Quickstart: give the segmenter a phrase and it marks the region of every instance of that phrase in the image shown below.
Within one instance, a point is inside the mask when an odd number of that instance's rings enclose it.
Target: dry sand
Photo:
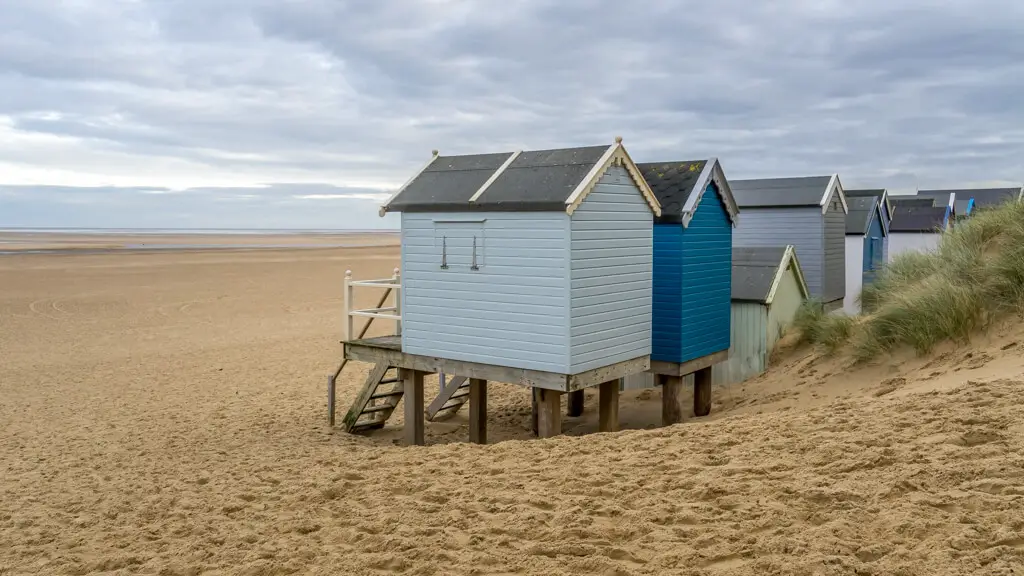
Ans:
[[[99,255],[17,255],[0,259],[0,574],[439,574],[1024,574],[1024,332],[1012,326],[968,349],[945,349],[931,359],[894,358],[866,370],[851,371],[842,362],[795,350],[765,377],[717,391],[713,416],[659,429],[659,391],[625,393],[621,413],[627,432],[594,435],[594,396],[583,418],[566,420],[566,437],[530,441],[527,392],[510,384],[492,386],[490,446],[466,445],[465,413],[446,423],[428,423],[426,448],[399,448],[400,412],[385,430],[364,438],[326,429],[324,407],[325,380],[340,356],[341,274],[349,267],[361,278],[388,276],[399,258],[392,248],[126,253]],[[339,404],[344,411],[369,367],[354,364],[341,381]]]

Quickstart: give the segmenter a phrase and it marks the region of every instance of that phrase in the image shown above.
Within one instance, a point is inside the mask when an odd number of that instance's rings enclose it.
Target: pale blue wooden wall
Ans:
[[[569,218],[564,212],[406,213],[402,213],[402,347],[406,353],[563,373],[569,369],[569,293],[567,289],[569,274]],[[471,236],[477,235],[478,271],[471,270]],[[447,235],[448,270],[441,269],[442,237]]]
[[[653,219],[647,203],[623,167],[611,167],[571,216],[571,291],[566,297],[571,300],[571,345],[570,372],[576,373],[651,354],[651,310]]]

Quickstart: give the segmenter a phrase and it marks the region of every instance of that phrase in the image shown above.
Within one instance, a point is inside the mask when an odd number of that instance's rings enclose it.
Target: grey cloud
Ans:
[[[130,3],[78,2],[72,6],[38,0],[9,0],[0,5],[0,112],[19,133],[72,137],[84,147],[142,173],[153,159],[178,159],[251,182],[294,178],[308,181],[379,182],[378,193],[404,182],[434,148],[450,153],[593,144],[622,135],[635,160],[718,155],[731,177],[840,173],[847,185],[951,186],[986,180],[1021,181],[1024,171],[1024,111],[1016,105],[1024,77],[1024,7],[1008,0],[935,3],[922,0],[849,2],[724,0],[716,3],[653,1],[632,8],[610,0],[534,0],[485,4],[460,0],[404,2],[312,0],[142,0]],[[376,220],[374,201],[336,199],[337,191],[319,190],[267,196],[267,190],[194,191],[167,195],[167,201],[259,206],[268,201],[357,205],[363,220]],[[0,161],[59,168],[63,159],[42,149],[4,150],[0,143]],[[254,218],[248,210],[227,217]],[[10,214],[5,196],[0,209]]]

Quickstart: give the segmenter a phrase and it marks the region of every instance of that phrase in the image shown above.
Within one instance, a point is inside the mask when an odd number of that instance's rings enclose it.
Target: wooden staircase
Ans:
[[[404,394],[404,385],[398,374],[398,369],[379,362],[368,373],[363,389],[350,408],[343,421],[345,432],[355,433],[382,428],[393,413]]]
[[[452,417],[465,404],[469,401],[470,389],[469,380],[462,376],[454,376],[439,394],[426,409],[426,417],[429,422],[437,421]]]

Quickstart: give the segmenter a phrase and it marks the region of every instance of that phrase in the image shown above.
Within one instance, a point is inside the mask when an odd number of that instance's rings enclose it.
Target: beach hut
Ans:
[[[738,210],[728,182],[717,158],[703,160],[647,163],[640,164],[639,168],[663,208],[654,225],[654,255],[652,361],[676,364],[683,364],[729,350],[730,267],[733,227],[737,220]]]
[[[1021,201],[1024,197],[1024,188],[1014,187],[1005,187],[1001,188],[961,189],[939,190],[922,190],[917,193],[918,196],[931,197],[940,200],[945,199],[952,195],[954,199],[954,215],[959,219],[969,216],[975,208],[983,209],[993,207],[1009,201]]]
[[[434,154],[428,163],[381,207],[380,213],[401,212],[400,336],[345,339],[345,359],[377,364],[345,420],[349,429],[381,426],[398,400],[379,408],[371,399],[405,397],[406,441],[411,445],[424,443],[423,375],[434,372],[454,375],[429,408],[434,414],[469,398],[471,441],[486,442],[486,384],[488,380],[524,385],[533,388],[535,428],[542,438],[561,433],[560,396],[569,392],[570,416],[582,411],[583,388],[600,385],[600,430],[617,430],[619,378],[650,368],[653,247],[653,220],[662,214],[659,202],[618,138],[613,145],[449,156]],[[386,382],[401,381],[404,390],[378,388]],[[399,368],[399,377],[386,376],[390,368]]]
[[[829,312],[842,306],[846,291],[845,269],[845,235],[848,206],[846,197],[838,175],[826,176],[740,180],[732,180],[732,189],[743,217],[734,234],[734,247],[766,247],[793,245],[799,255],[808,287],[813,298],[820,300]]]
[[[894,211],[893,219],[889,228],[889,262],[904,252],[913,251],[932,251],[936,249],[939,243],[942,232],[948,229],[952,210],[949,205],[937,206],[906,205],[896,204]]]
[[[894,208],[887,190],[885,189],[856,189],[854,190],[843,190],[848,202],[853,198],[873,197],[877,198],[882,207],[883,225],[886,229],[891,221]],[[887,254],[884,260],[887,261]]]
[[[401,212],[402,350],[407,353],[564,374],[573,374],[651,354],[651,293],[653,250],[653,219],[662,213],[659,203],[620,142],[607,146],[433,157],[426,167],[382,207],[384,212]]]
[[[777,247],[734,248],[732,253],[730,322],[731,342],[728,360],[712,367],[712,380],[714,384],[724,385],[741,382],[763,373],[767,368],[771,353],[778,340],[792,322],[799,307],[809,296],[808,288],[793,246]],[[652,388],[654,381],[650,374],[638,374],[625,377],[624,389]]]
[[[848,313],[855,314],[860,312],[858,298],[863,286],[871,283],[876,275],[887,261],[888,225],[885,215],[886,210],[879,197],[871,196],[848,197],[849,212],[846,217],[846,239],[845,243],[846,277],[846,291],[842,308]]]

